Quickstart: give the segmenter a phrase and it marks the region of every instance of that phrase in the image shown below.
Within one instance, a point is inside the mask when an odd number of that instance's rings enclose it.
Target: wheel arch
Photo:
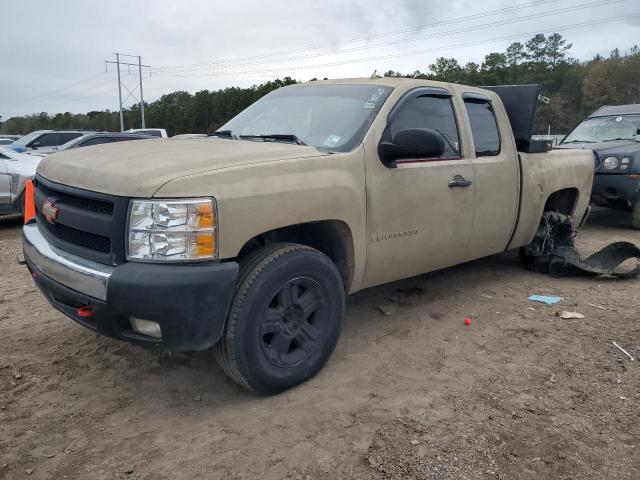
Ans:
[[[286,242],[302,244],[318,250],[326,255],[334,262],[340,273],[344,283],[345,291],[350,291],[354,280],[355,268],[355,252],[353,234],[348,224],[341,220],[331,219],[290,225],[263,232],[246,241],[240,249],[236,259],[240,260],[256,249],[274,243]]]
[[[564,188],[556,191],[550,194],[547,199],[542,213],[549,211],[556,211],[563,214],[572,216],[574,214],[579,198],[579,190],[573,187],[571,188]]]

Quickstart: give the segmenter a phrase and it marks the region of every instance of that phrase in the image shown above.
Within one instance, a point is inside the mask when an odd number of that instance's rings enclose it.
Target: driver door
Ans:
[[[364,281],[366,287],[416,275],[464,262],[474,217],[474,168],[471,160],[464,158],[456,113],[451,93],[447,89],[422,87],[407,92],[392,109],[381,141],[391,140],[398,131],[411,128],[423,128],[437,130],[445,139],[445,152],[436,158],[397,159],[393,165],[385,165],[379,153],[374,154],[367,149],[366,188],[367,198],[367,256]],[[456,183],[455,179],[466,180]]]

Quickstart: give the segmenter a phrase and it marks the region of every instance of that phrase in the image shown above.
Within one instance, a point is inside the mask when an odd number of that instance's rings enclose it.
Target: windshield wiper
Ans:
[[[208,134],[208,136],[214,136],[228,138],[234,138],[233,134],[231,130],[219,130]]]
[[[615,141],[629,141],[640,142],[640,140],[631,138],[623,138],[617,137],[619,138],[615,138],[602,140],[602,142]]]
[[[562,144],[577,143],[597,143],[596,141],[584,140],[574,140],[570,141],[562,142]]]
[[[261,139],[264,141],[274,140],[275,141],[282,141],[287,142],[294,143],[298,145],[306,146],[307,144],[300,140],[296,135],[292,134],[267,134],[265,135],[240,135],[239,138],[242,139]]]

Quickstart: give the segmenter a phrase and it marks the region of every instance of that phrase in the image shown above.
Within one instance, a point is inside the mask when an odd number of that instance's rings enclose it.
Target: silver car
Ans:
[[[0,150],[0,215],[22,214],[24,206],[24,193],[26,180],[34,177],[36,169],[42,158],[42,155],[18,153],[11,150]]]

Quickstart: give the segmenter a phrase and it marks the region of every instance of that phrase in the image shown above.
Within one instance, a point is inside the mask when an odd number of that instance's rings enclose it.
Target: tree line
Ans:
[[[440,57],[424,71],[419,70],[405,74],[391,70],[386,72],[386,76],[428,79],[472,85],[542,84],[542,94],[550,98],[550,103],[540,105],[536,120],[536,133],[566,133],[587,115],[602,105],[640,103],[640,48],[635,46],[625,53],[615,48],[608,57],[597,56],[584,62],[568,56],[572,45],[558,33],[547,36],[538,33],[525,43],[514,42],[505,51],[488,53],[481,63],[469,62],[463,65],[454,58]],[[185,133],[205,133],[213,131],[255,101],[276,88],[296,83],[294,79],[286,77],[247,88],[232,87],[214,91],[203,90],[193,94],[183,91],[178,91],[161,96],[158,100],[145,104],[145,117],[147,126],[167,129],[170,135]],[[40,129],[90,129],[112,131],[119,131],[119,111],[90,111],[84,114],[61,113],[51,114],[44,112],[31,115],[10,118],[0,125],[0,133],[24,133]],[[125,129],[140,127],[140,114],[138,104],[124,110]]]

